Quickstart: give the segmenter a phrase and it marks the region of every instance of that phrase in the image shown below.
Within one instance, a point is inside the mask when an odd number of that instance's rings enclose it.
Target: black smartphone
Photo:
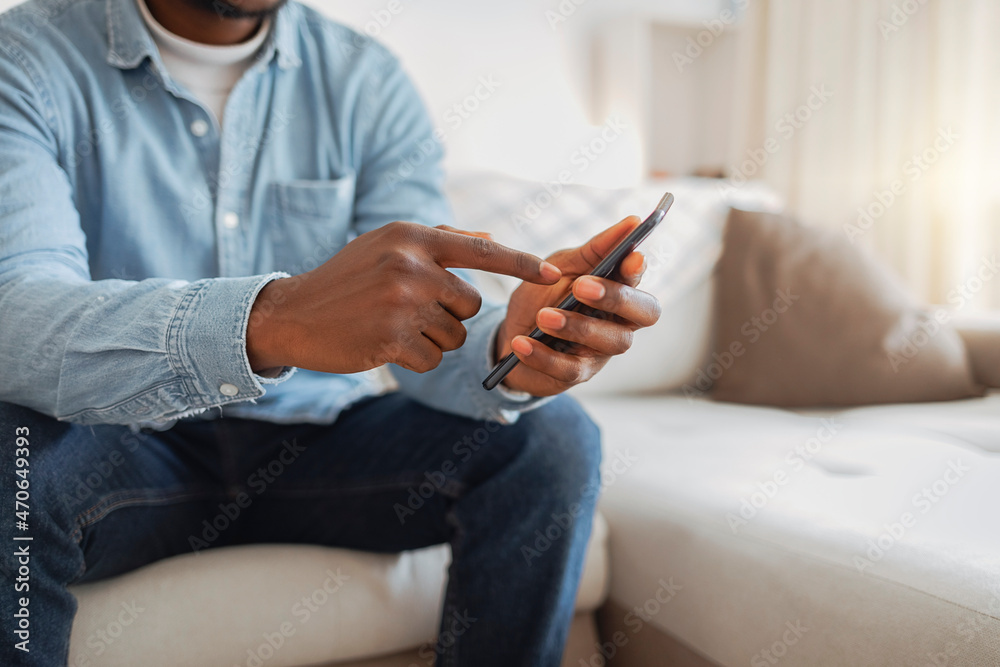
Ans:
[[[672,193],[666,193],[652,213],[614,248],[588,275],[611,279],[617,271],[621,263],[655,228],[663,219],[674,201]],[[496,365],[482,383],[485,390],[493,390],[520,361],[512,351]],[[560,344],[566,344],[566,342],[542,332],[536,327],[528,336],[556,349],[560,349]],[[580,310],[587,307],[580,303],[571,293],[555,307],[564,310]]]

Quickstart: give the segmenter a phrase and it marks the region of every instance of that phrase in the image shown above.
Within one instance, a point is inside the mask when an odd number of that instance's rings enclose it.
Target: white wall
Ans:
[[[485,3],[465,0],[307,0],[326,15],[377,37],[400,56],[422,91],[435,122],[446,132],[449,168],[494,169],[533,179],[555,179],[561,171],[570,171],[573,181],[612,186],[630,184],[645,176],[652,151],[647,128],[638,127],[641,114],[633,109],[624,132],[605,131],[605,137],[613,137],[604,152],[582,169],[580,146],[598,138],[609,114],[622,114],[621,107],[596,98],[595,75],[597,37],[608,25],[627,17],[655,18],[663,21],[696,23],[716,16],[728,0],[511,0]],[[638,71],[605,71],[605,77],[628,79]],[[11,0],[0,0],[0,11],[18,3]],[[485,80],[498,84],[492,92],[480,84]],[[604,48],[630,48],[629,44],[614,42]],[[460,116],[455,105],[475,110]],[[643,63],[625,68],[641,70]]]
[[[387,0],[308,0],[324,13],[358,29],[376,35],[402,58],[424,94],[436,122],[446,131],[451,168],[487,168],[535,179],[555,179],[560,172],[570,171],[573,181],[608,186],[629,185],[645,177],[652,152],[647,127],[640,127],[644,114],[630,106],[645,103],[632,97],[648,78],[628,87],[621,105],[597,96],[609,93],[607,86],[595,86],[596,59],[608,60],[607,46],[600,55],[595,47],[608,25],[638,17],[669,22],[697,23],[716,15],[728,0],[508,0],[486,3],[463,0],[417,0],[396,5]],[[452,108],[474,91],[481,76],[500,81],[500,86],[486,101],[468,100],[469,106],[479,106],[457,128]],[[580,152],[580,145],[596,142],[610,116],[626,119],[626,130],[619,135],[609,129],[605,137],[614,137],[603,154],[592,161]],[[402,8],[384,27],[379,21],[390,6]],[[637,76],[637,71],[612,71],[605,74],[622,80]],[[629,50],[625,37],[610,46]]]

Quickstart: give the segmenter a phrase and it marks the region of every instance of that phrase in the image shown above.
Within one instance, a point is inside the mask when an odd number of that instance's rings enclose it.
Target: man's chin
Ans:
[[[223,18],[242,19],[260,19],[273,16],[288,0],[185,0],[190,4],[196,5],[201,9],[206,9],[213,12]]]

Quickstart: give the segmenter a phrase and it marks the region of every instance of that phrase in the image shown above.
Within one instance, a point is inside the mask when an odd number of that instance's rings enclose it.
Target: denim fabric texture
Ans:
[[[80,423],[161,424],[201,412],[288,423],[331,423],[346,405],[379,390],[371,374],[333,375],[289,368],[272,380],[252,373],[245,351],[246,324],[256,293],[275,276],[302,273],[323,263],[355,236],[397,219],[426,224],[454,224],[442,189],[440,139],[416,91],[397,59],[379,44],[294,2],[280,9],[259,57],[230,94],[222,128],[208,109],[170,78],[133,0],[32,0],[0,16],[0,305],[0,400],[24,405],[62,420]],[[446,354],[440,367],[424,375],[392,368],[402,391],[431,406],[468,417],[509,420],[538,402],[501,391],[487,392],[479,385],[491,367],[491,345],[505,309],[489,302],[466,325],[470,333],[464,347]]]

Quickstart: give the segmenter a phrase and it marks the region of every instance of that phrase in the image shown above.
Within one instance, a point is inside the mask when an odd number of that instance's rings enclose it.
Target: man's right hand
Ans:
[[[333,373],[361,372],[389,362],[422,373],[438,366],[444,352],[461,347],[467,333],[462,322],[479,312],[482,298],[475,288],[445,269],[468,268],[509,275],[532,283],[550,285],[561,279],[560,270],[533,255],[513,250],[482,236],[445,227],[431,228],[413,223],[395,222],[357,237],[321,266],[306,273],[269,282],[258,295],[250,314],[246,345],[248,357],[254,372],[289,366]]]

